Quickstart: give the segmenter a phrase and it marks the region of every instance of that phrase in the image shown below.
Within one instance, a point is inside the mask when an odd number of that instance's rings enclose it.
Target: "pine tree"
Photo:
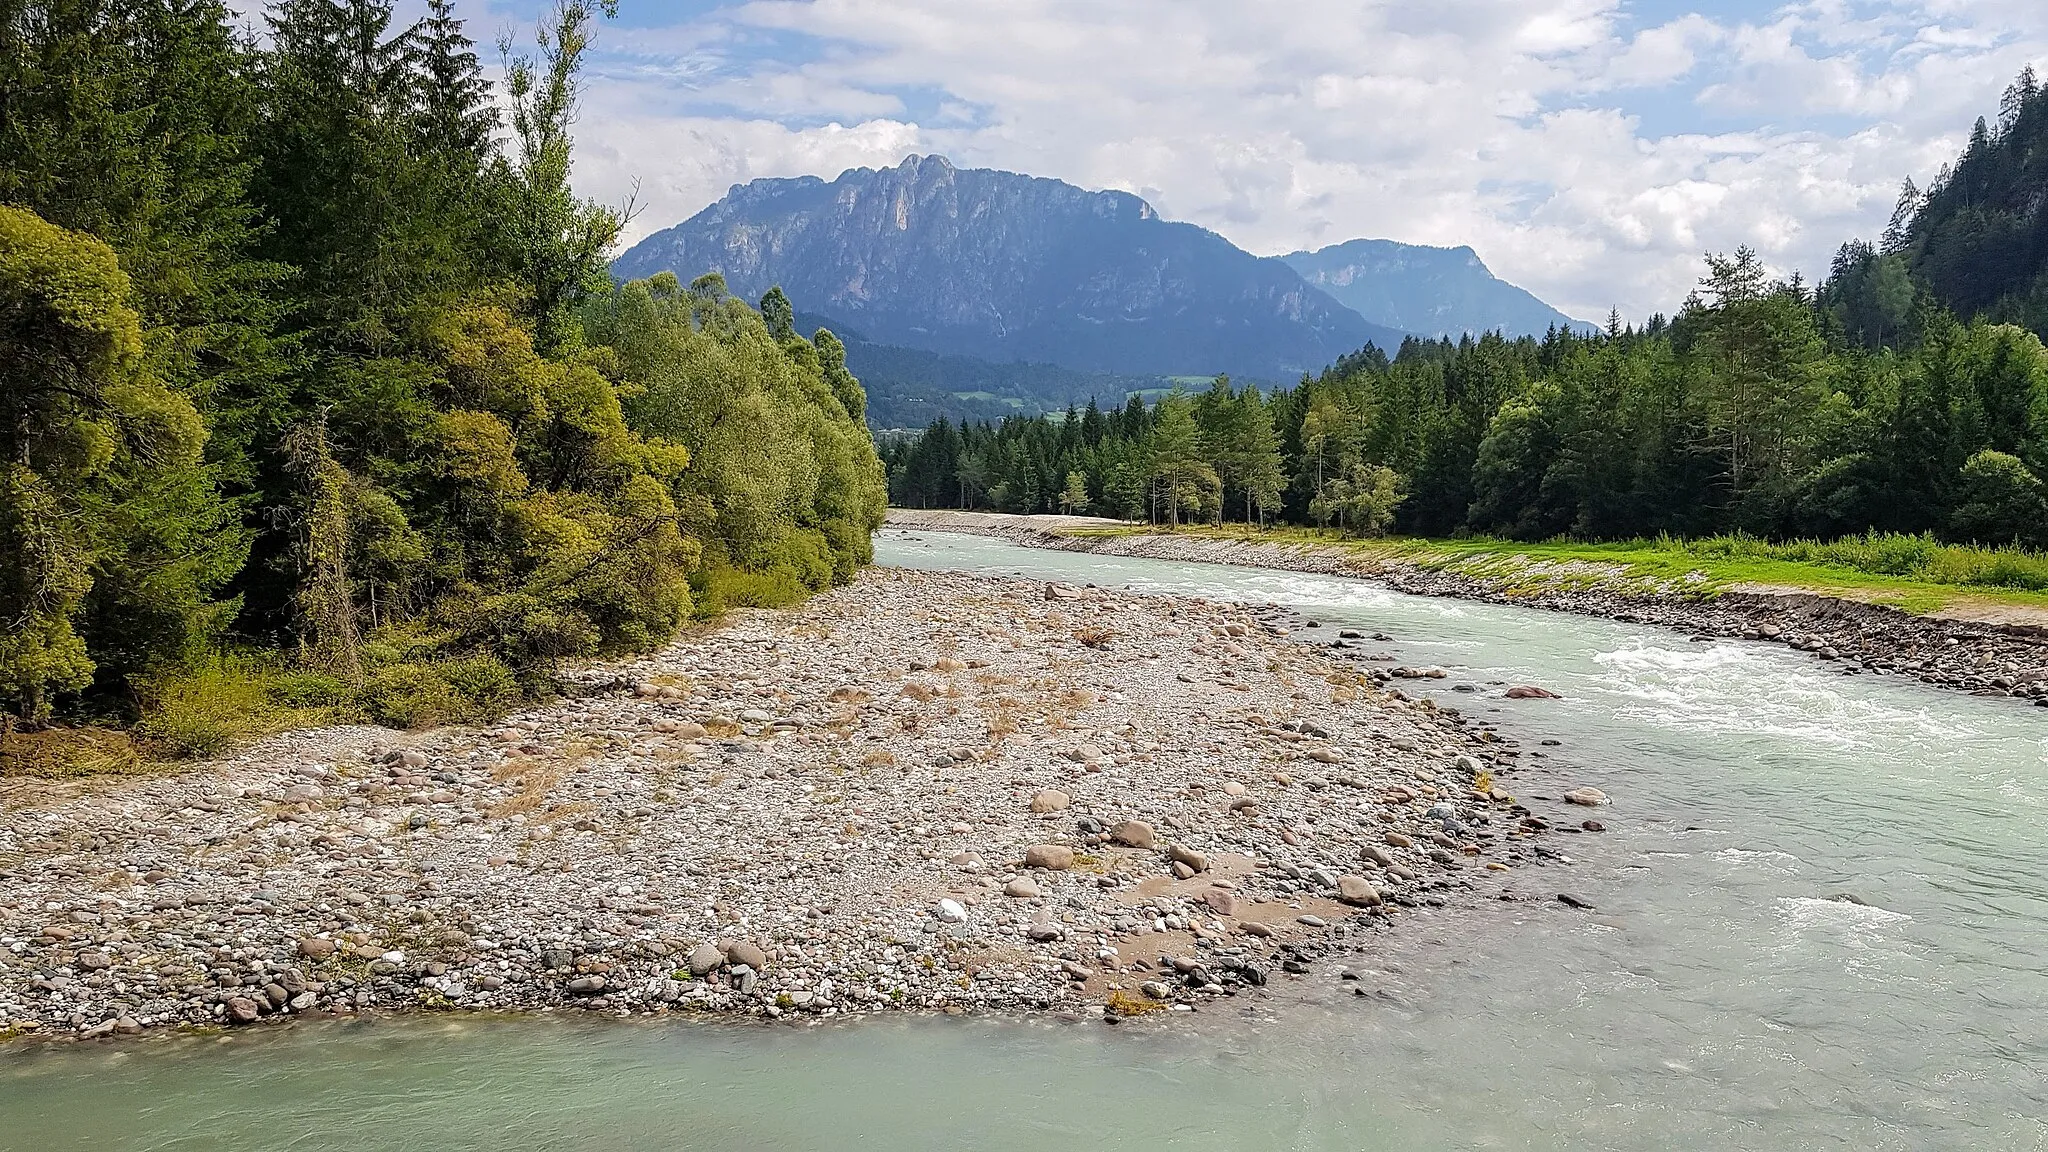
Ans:
[[[1065,484],[1059,499],[1060,511],[1065,514],[1074,515],[1085,513],[1091,504],[1085,476],[1080,471],[1071,471],[1067,473]]]
[[[583,294],[607,290],[610,283],[608,257],[629,218],[631,208],[616,210],[576,197],[569,182],[573,140],[570,131],[578,110],[577,73],[591,42],[591,23],[598,15],[615,16],[617,0],[557,0],[538,34],[539,59],[507,56],[506,92],[511,102],[515,149],[512,167],[512,242],[518,255],[517,274],[543,348],[551,351],[567,337],[567,307]]]
[[[472,41],[465,34],[462,22],[453,15],[453,0],[428,0],[428,13],[409,32],[410,47],[418,66],[416,127],[425,153],[468,168],[472,176],[481,171],[485,160],[491,155],[494,135],[501,122]]]

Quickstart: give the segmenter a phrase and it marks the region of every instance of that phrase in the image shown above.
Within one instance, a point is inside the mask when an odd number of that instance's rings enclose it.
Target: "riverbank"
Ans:
[[[1502,551],[1476,564],[1447,565],[1410,554],[1365,551],[1289,538],[1130,531],[1122,522],[1085,518],[896,509],[889,512],[888,526],[900,529],[967,532],[1034,546],[1109,555],[1251,566],[1371,579],[1408,593],[1513,604],[1657,625],[1700,635],[1784,643],[1836,663],[1845,671],[1905,675],[1936,686],[1990,696],[2010,696],[2048,708],[2048,628],[2021,612],[2004,619],[1967,619],[1910,614],[1897,608],[1800,590],[1755,588],[1707,589],[1682,575],[1660,580],[1633,579],[1618,565],[1548,559]]]
[[[1335,653],[1286,639],[1295,622],[1279,611],[971,576],[875,570],[793,612],[739,612],[648,659],[581,673],[583,696],[524,712],[494,731],[345,728],[291,732],[174,777],[0,781],[0,1034],[90,1036],[396,1010],[701,1012],[765,1017],[873,1012],[1054,1012],[1114,1018],[1250,995],[1413,914],[1507,893],[1545,856],[1534,839],[1549,822],[1579,823],[1587,808],[1512,795],[1519,749],[1460,716],[1382,688]]]

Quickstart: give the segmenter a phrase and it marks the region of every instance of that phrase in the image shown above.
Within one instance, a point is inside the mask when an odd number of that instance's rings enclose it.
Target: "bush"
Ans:
[[[448,661],[438,666],[437,672],[454,690],[468,702],[475,713],[485,718],[501,714],[519,702],[523,696],[522,686],[513,670],[501,661],[486,655]]]
[[[463,711],[465,703],[459,693],[427,665],[403,664],[374,673],[364,691],[363,702],[371,718],[378,723],[403,728],[414,728],[454,719]]]
[[[697,613],[703,619],[715,618],[730,609],[742,607],[775,608],[800,603],[811,595],[813,590],[790,568],[779,567],[764,571],[748,571],[731,568],[706,569],[692,576],[692,583]]]
[[[354,691],[346,681],[330,674],[313,671],[296,670],[278,673],[272,676],[264,686],[265,695],[274,703],[282,707],[296,710],[315,709],[345,709],[354,703]]]
[[[143,713],[133,731],[155,751],[172,758],[189,759],[220,755],[242,739],[281,730],[300,717],[290,710],[275,705],[266,689],[268,669],[248,657],[224,656],[191,670],[159,673],[138,681]]]
[[[426,663],[401,664],[374,672],[363,694],[364,707],[375,722],[398,727],[413,728],[443,723],[477,723],[495,719],[525,697],[522,687],[512,669],[495,658],[479,656]]]

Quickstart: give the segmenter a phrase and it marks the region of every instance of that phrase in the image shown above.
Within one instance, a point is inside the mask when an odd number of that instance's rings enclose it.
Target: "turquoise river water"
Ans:
[[[1399,659],[1451,670],[1429,690],[1551,756],[1556,781],[1594,784],[1613,796],[1606,834],[1557,841],[1576,860],[1533,881],[1591,900],[1592,913],[1540,899],[1408,922],[1366,966],[1363,998],[1325,972],[1261,1011],[1211,1011],[1162,1027],[874,1020],[825,1027],[430,1020],[313,1025],[214,1039],[0,1049],[0,1149],[1055,1149],[2048,1149],[2048,712],[1841,670],[1777,646],[1696,642],[1664,630],[1507,607],[1405,596],[1357,580],[1034,550],[970,536],[887,532],[877,542],[884,564],[1006,573],[1283,605],[1326,623],[1386,632]],[[1522,703],[1451,691],[1457,682],[1537,682],[1565,699]]]

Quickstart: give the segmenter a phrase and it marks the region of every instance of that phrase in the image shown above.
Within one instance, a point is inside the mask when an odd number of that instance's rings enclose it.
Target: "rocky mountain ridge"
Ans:
[[[830,183],[816,177],[753,180],[677,226],[646,238],[615,261],[614,273],[626,279],[669,269],[685,279],[718,270],[734,291],[752,299],[777,283],[802,307],[858,328],[875,342],[1006,363],[1025,360],[1092,372],[1235,376],[1288,382],[1372,341],[1395,348],[1405,333],[1370,323],[1307,283],[1283,262],[1252,256],[1206,228],[1163,220],[1138,196],[993,170],[957,168],[940,156],[911,156],[894,168],[848,170]]]

